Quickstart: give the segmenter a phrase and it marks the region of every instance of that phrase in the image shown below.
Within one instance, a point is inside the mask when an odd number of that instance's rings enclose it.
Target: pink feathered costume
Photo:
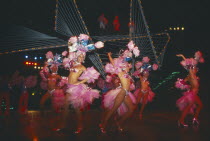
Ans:
[[[149,95],[148,93],[148,95],[147,100],[145,104],[149,103],[147,102],[152,102],[154,97],[155,97],[155,94],[151,89],[150,87],[148,90]],[[139,87],[136,91],[135,89],[134,95],[137,97],[141,90]],[[143,96],[140,100],[141,105],[143,101]],[[144,95],[144,92],[141,93],[143,93]],[[147,93],[146,91],[145,94],[146,92]]]
[[[69,84],[68,83],[66,92],[70,94],[68,98],[67,98],[70,103],[73,107],[73,108],[77,109],[81,109],[82,110],[87,106],[92,103],[95,98],[99,98],[99,91],[94,89],[92,89],[85,84],[73,85],[74,84]],[[95,81],[96,78],[97,80],[100,74],[92,67],[91,68],[87,68],[87,70],[78,78],[81,80],[85,79],[89,80],[86,82],[90,83]]]
[[[178,107],[180,111],[183,111],[188,104],[193,103],[198,96],[197,94],[198,92],[191,89],[190,85],[189,85],[182,79],[180,79],[178,78],[175,84],[175,87],[182,90],[186,90],[187,91],[183,92],[183,96],[179,98],[176,102],[176,106]],[[202,53],[203,52],[197,51],[194,56],[194,58],[187,58],[180,62],[180,63],[184,68],[188,70],[194,68],[195,66],[196,68],[198,63],[204,63],[204,59]],[[196,108],[196,104],[194,104],[190,110],[189,112],[190,114],[194,114],[194,109]],[[199,79],[198,77],[197,79]]]
[[[183,91],[183,96],[179,98],[176,102],[176,106],[178,107],[180,111],[183,111],[188,104],[193,103],[196,98],[197,94],[191,90],[190,91],[190,86],[182,79],[178,78],[175,84],[175,87],[182,90],[188,90],[184,92]],[[189,112],[191,113],[189,114],[194,114],[194,110],[196,107],[195,103],[192,108],[191,108]]]
[[[115,89],[111,90],[104,94],[104,97],[102,103],[104,108],[112,109],[111,108],[113,107],[115,100],[116,97],[121,90],[122,89],[124,89],[120,86]],[[117,74],[122,71],[124,67],[128,65],[128,63],[123,61],[122,59],[124,58],[118,58],[114,59],[114,61],[115,69],[112,64],[108,63],[107,65],[106,63],[105,70],[108,73],[114,74]],[[117,110],[118,115],[121,116],[127,112],[128,111],[127,107],[124,102],[119,106],[119,108]],[[133,83],[130,86],[130,90],[130,91],[129,91],[126,91],[126,96],[129,96],[133,103],[136,104],[136,99],[134,95],[130,92],[135,89],[135,87]],[[128,74],[123,77],[131,77]]]

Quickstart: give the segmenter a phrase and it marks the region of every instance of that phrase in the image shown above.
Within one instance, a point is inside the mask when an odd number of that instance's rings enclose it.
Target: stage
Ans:
[[[85,125],[84,130],[79,134],[74,134],[74,132],[76,125],[75,113],[71,110],[68,116],[68,120],[66,124],[66,128],[60,132],[53,131],[53,128],[59,127],[62,122],[59,114],[57,115],[49,111],[44,114],[46,115],[40,116],[40,111],[28,111],[28,114],[23,116],[18,115],[16,112],[11,112],[9,116],[0,116],[0,133],[1,141],[84,141],[138,141],[192,141],[208,141],[210,138],[209,130],[210,126],[210,121],[209,123],[210,116],[208,112],[202,111],[200,117],[200,125],[199,127],[191,125],[191,115],[187,120],[190,126],[187,128],[182,128],[178,127],[177,122],[179,115],[179,111],[161,111],[157,111],[145,110],[145,112],[142,120],[138,119],[138,114],[136,111],[133,115],[127,123],[126,122],[125,132],[122,133],[118,132],[113,120],[111,121],[112,125],[108,128],[106,135],[101,133],[98,127],[99,121],[100,123],[101,110],[97,109],[87,111],[85,115],[86,117],[84,121]]]

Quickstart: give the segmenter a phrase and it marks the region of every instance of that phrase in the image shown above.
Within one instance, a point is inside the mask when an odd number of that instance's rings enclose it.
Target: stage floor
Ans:
[[[76,127],[75,113],[72,110],[68,116],[67,128],[61,132],[53,131],[53,128],[60,127],[62,122],[60,116],[51,112],[47,112],[44,117],[40,116],[40,111],[29,111],[27,115],[21,116],[14,112],[9,115],[11,116],[0,116],[0,141],[210,141],[210,117],[209,112],[202,112],[200,116],[200,126],[191,126],[187,128],[181,128],[177,126],[177,120],[179,116],[179,112],[171,111],[145,111],[144,115],[142,120],[139,120],[137,111],[135,112],[131,119],[127,121],[125,131],[124,133],[119,133],[113,121],[110,122],[114,124],[112,124],[108,130],[109,131],[105,134],[100,133],[98,126],[99,122],[100,122],[101,112],[100,110],[89,110],[85,115],[86,117],[84,121],[85,125],[84,131],[79,134],[73,134]],[[187,121],[190,125],[191,120],[190,115]]]

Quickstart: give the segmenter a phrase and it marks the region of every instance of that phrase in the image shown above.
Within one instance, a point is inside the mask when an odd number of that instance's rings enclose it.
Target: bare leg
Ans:
[[[27,91],[24,95],[23,104],[23,108],[24,110],[23,112],[25,115],[28,109],[28,99],[29,95]]]
[[[129,96],[126,96],[124,102],[126,105],[128,109],[128,112],[123,115],[120,119],[118,123],[119,128],[118,126],[119,130],[121,130],[124,125],[125,121],[132,115],[134,111],[137,106],[138,105],[133,104],[132,101]]]
[[[48,91],[47,93],[43,95],[40,101],[40,107],[41,113],[43,116],[44,112],[44,105],[45,103],[51,96]]]
[[[148,94],[148,93],[143,96],[143,100],[140,111],[140,116],[139,114],[141,120],[142,118],[143,112],[147,102]]]
[[[194,117],[194,118],[198,119],[199,114],[202,108],[203,108],[203,104],[199,96],[196,96],[195,102],[197,105],[196,111]]]
[[[179,120],[180,123],[183,124],[184,124],[185,117],[186,117],[190,110],[193,105],[193,103],[189,103],[191,104],[188,104],[184,110],[182,111],[181,116]]]
[[[65,100],[64,109],[62,112],[62,118],[61,116],[62,121],[61,124],[61,128],[65,128],[67,123],[67,119],[69,112],[69,104],[70,106],[68,99],[68,97],[71,95],[67,93],[65,96]]]
[[[76,134],[81,132],[83,128],[83,112],[79,109],[74,110],[76,111],[77,119],[77,130],[75,132]]]
[[[102,128],[105,128],[108,122],[111,117],[117,110],[123,101],[125,97],[126,93],[125,90],[122,89],[118,94],[115,99],[115,101],[112,109],[108,111],[106,115],[104,116],[104,120],[102,122],[102,126],[101,124]]]
[[[23,92],[20,97],[19,102],[18,112],[21,114],[25,114],[25,113],[26,108],[25,110],[26,106],[27,103],[25,99],[29,97],[27,95],[29,94],[27,92]]]
[[[137,103],[140,103],[140,99],[141,100],[143,95],[141,91],[140,91],[137,97]]]
[[[102,113],[101,118],[101,122],[102,124],[102,120],[103,122],[105,118],[105,114],[106,116],[109,111],[108,107],[107,109],[104,109],[106,110]]]

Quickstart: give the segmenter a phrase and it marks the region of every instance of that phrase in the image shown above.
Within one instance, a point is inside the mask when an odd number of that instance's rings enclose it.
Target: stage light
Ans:
[[[32,93],[32,95],[35,95],[35,93]]]
[[[28,63],[30,62],[25,62],[26,65],[30,64]]]
[[[35,66],[37,66],[37,63],[34,63]]]
[[[42,59],[42,57],[39,58]]]
[[[176,30],[176,28],[173,29]]]
[[[37,60],[37,57],[34,57],[35,60]]]
[[[181,28],[177,27],[177,31],[178,30]]]
[[[181,30],[184,30],[184,27],[182,27]]]
[[[38,66],[34,66],[34,69],[38,68],[36,67]]]
[[[40,67],[37,68],[40,69]]]
[[[28,62],[29,65],[31,65],[31,62]]]
[[[43,67],[40,68],[43,69]]]
[[[26,55],[25,57],[27,60],[28,56],[28,55]]]
[[[171,26],[169,29],[170,30],[172,30]]]

